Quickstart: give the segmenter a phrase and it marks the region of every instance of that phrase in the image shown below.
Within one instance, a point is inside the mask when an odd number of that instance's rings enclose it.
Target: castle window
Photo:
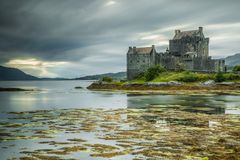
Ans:
[[[145,63],[145,60],[143,60],[143,63]]]

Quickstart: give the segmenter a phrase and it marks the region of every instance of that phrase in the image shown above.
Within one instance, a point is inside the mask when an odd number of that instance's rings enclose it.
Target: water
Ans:
[[[90,85],[93,81],[0,81],[0,87],[12,87],[32,89],[36,89],[41,91],[25,92],[0,92],[0,112],[22,111],[45,110],[75,108],[102,108],[106,109],[129,108],[142,108],[147,107],[150,105],[167,105],[172,106],[177,105],[183,107],[179,109],[184,109],[190,111],[202,111],[219,114],[220,113],[230,113],[239,114],[240,96],[223,95],[207,96],[169,95],[139,95],[129,94],[118,92],[110,92],[90,91],[85,88]],[[76,86],[80,86],[84,89],[75,89]]]
[[[240,125],[240,96],[222,95],[197,95],[193,96],[189,95],[144,95],[130,94],[119,92],[103,92],[86,90],[86,87],[92,83],[92,81],[1,81],[0,87],[10,87],[36,89],[36,91],[24,92],[0,92],[0,145],[1,159],[8,159],[22,157],[33,157],[41,159],[47,159],[49,155],[56,159],[60,157],[66,159],[72,158],[81,159],[131,159],[136,158],[145,159],[154,156],[153,157],[175,159],[179,155],[181,160],[189,156],[185,153],[191,153],[195,158],[208,157],[215,159],[220,157],[220,159],[237,156],[240,143],[239,139]],[[220,146],[225,148],[213,153],[209,152]],[[75,89],[76,86],[80,86],[84,89]],[[230,149],[226,147],[229,143],[231,143]],[[198,137],[200,134],[204,138]],[[199,146],[204,146],[199,150]]]
[[[126,106],[126,95],[119,93],[94,92],[87,90],[86,87],[90,85],[93,81],[18,81],[6,82],[2,81],[4,82],[0,82],[0,86],[5,87],[16,87],[21,88],[36,89],[41,91],[27,92],[1,92],[0,95],[1,106],[0,111],[21,111],[38,110],[55,109],[78,108],[93,108],[97,107],[97,108],[101,107],[106,108],[117,108],[121,107]],[[76,86],[80,86],[84,89],[75,89]]]

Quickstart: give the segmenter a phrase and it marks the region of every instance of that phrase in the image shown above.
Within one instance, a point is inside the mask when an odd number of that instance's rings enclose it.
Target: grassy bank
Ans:
[[[127,83],[137,83],[154,82],[163,82],[176,81],[188,83],[201,82],[207,81],[209,80],[213,80],[217,82],[224,82],[222,81],[229,82],[240,82],[240,76],[239,74],[229,73],[221,73],[220,77],[219,74],[220,73],[204,73],[194,72],[185,71],[181,72],[163,72],[159,74],[153,79],[149,81],[146,80],[145,76],[141,76],[133,80],[125,82],[122,82],[122,84]],[[118,82],[113,82],[116,83],[120,83]]]
[[[117,81],[113,81],[109,79],[103,80],[96,83],[91,84],[87,89],[98,90],[119,90],[129,92],[133,91],[150,92],[148,91],[155,92],[160,92],[166,94],[209,94],[207,93],[216,94],[240,94],[240,75],[232,73],[209,73],[189,72],[185,71],[179,72],[173,72],[165,71],[160,73],[151,80],[147,80],[144,74],[136,79],[134,80],[121,82]],[[208,81],[213,80],[215,82],[205,83],[201,83]],[[221,82],[236,82],[234,83],[219,83]],[[154,83],[145,83],[148,82],[156,82],[155,86]],[[176,81],[178,82],[168,83],[171,81]],[[164,82],[158,84],[157,82]]]

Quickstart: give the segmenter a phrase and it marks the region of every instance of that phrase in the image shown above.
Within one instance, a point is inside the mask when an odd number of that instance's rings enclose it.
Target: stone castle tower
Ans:
[[[209,55],[209,38],[205,38],[202,27],[200,27],[196,30],[186,31],[175,30],[175,34],[173,39],[169,40],[169,49],[165,52],[161,53],[157,53],[154,45],[151,47],[138,48],[134,47],[129,47],[127,54],[127,80],[131,80],[141,73],[145,72],[150,66],[159,64],[163,66],[169,70],[177,70],[179,66],[183,66],[185,70],[200,72],[210,72],[225,71],[225,64],[224,60],[218,59],[220,60],[212,59]]]
[[[127,78],[130,79],[134,79],[137,75],[146,70],[151,66],[155,64],[156,52],[154,45],[151,47],[139,48],[133,47],[129,47],[129,49],[127,55]]]
[[[169,50],[173,56],[183,56],[188,53],[191,53],[195,55],[193,56],[200,57],[208,57],[209,55],[209,38],[205,38],[203,32],[203,28],[201,27],[200,26],[198,30],[186,31],[181,32],[180,30],[175,30],[175,35],[173,39],[169,41]]]

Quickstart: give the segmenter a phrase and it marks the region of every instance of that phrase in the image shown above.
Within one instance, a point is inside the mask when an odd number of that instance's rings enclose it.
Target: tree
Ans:
[[[154,79],[161,73],[165,71],[165,68],[159,65],[154,65],[156,66],[152,66],[149,68],[148,69],[145,73],[145,77],[146,81],[150,81]]]
[[[225,78],[222,72],[218,72],[215,77],[215,82],[221,82],[225,81]]]
[[[235,67],[234,65],[233,72],[240,72],[240,65],[236,65]]]
[[[114,80],[110,77],[105,76],[105,77],[102,78],[102,81],[105,82],[112,82]]]

